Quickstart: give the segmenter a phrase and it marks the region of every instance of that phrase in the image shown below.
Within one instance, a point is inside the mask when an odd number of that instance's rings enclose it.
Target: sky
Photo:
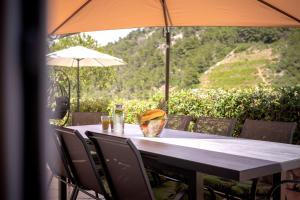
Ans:
[[[128,35],[130,31],[136,30],[134,29],[121,29],[117,30],[107,30],[103,31],[89,32],[85,33],[91,36],[95,39],[96,39],[99,44],[103,46],[110,42],[114,42],[118,40],[120,38],[122,38]]]

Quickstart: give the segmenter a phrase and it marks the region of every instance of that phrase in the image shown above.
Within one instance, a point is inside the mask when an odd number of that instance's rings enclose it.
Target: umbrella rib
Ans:
[[[269,7],[274,10],[275,10],[284,15],[294,20],[299,23],[300,23],[300,19],[299,19],[296,17],[286,12],[271,4],[263,0],[256,0],[259,2]]]
[[[97,59],[93,59],[103,67],[104,67],[106,66]]]
[[[169,26],[169,22],[168,24],[169,21],[171,26],[172,26],[172,22],[170,16],[170,14],[167,7],[166,0],[161,0],[161,4],[163,9],[164,19],[166,28],[170,27]]]
[[[88,0],[82,5],[73,13],[65,20],[56,28],[50,33],[53,34],[64,25],[72,18],[81,10],[88,4],[93,0]]]

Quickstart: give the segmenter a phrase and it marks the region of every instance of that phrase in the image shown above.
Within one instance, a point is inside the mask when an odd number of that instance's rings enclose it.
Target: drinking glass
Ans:
[[[114,129],[114,121],[112,116],[109,117],[110,121],[110,126],[112,133]]]
[[[106,115],[105,115],[101,116],[102,131],[103,130],[105,132],[107,132],[109,128],[110,122],[110,117]]]

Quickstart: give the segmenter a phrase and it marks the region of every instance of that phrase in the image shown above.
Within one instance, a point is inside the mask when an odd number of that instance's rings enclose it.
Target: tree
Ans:
[[[112,92],[112,87],[116,78],[116,70],[112,67],[85,67],[80,69],[80,80],[81,94],[82,98],[87,97],[95,98],[101,96],[109,96],[113,95]],[[78,34],[69,36],[57,39],[49,43],[49,48],[51,52],[60,50],[66,48],[79,45],[82,46],[99,51],[103,51],[103,49],[97,42],[97,41],[90,36],[85,34]],[[50,77],[56,76],[54,70],[58,68],[66,73],[71,82],[71,97],[75,97],[77,86],[76,81],[77,81],[76,77],[77,73],[76,68],[62,67],[51,67],[50,70]],[[66,82],[61,83],[66,86]]]
[[[283,85],[290,85],[299,84],[300,82],[300,30],[296,29],[298,30],[291,31],[293,32],[288,36],[286,43],[281,50],[281,56],[280,61],[277,68],[277,72],[281,73],[284,75],[278,77],[276,81],[278,84]]]

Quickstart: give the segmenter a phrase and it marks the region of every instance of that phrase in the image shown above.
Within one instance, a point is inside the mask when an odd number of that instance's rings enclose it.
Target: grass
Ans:
[[[262,68],[268,64],[269,60],[245,60],[231,63],[222,64],[214,68],[208,73],[202,75],[201,80],[206,79],[206,83],[201,87],[208,88],[222,88],[226,89],[233,88],[238,88],[249,87],[254,86],[263,82],[262,78],[258,74],[258,67]]]

